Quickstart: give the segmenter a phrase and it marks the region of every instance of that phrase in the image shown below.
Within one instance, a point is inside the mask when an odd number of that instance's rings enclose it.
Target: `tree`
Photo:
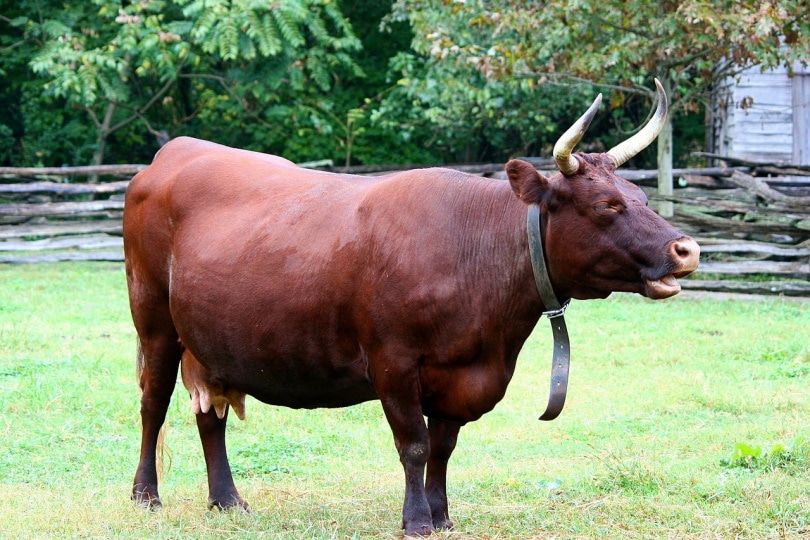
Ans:
[[[448,61],[450,50],[433,50],[432,43],[426,36],[436,37],[431,33],[436,29],[444,29],[464,41],[464,34],[477,31],[464,25],[454,25],[442,2],[415,3],[395,2],[393,10],[383,21],[383,28],[406,20],[414,33],[411,50],[403,50],[391,60],[389,76],[397,86],[372,113],[376,120],[395,127],[405,134],[429,130],[433,133],[425,144],[442,149],[446,160],[465,161],[478,161],[486,159],[504,159],[510,156],[538,154],[546,149],[550,152],[554,137],[565,123],[575,118],[570,110],[579,110],[581,105],[592,100],[581,88],[538,87],[532,79],[493,78],[465,63]]]
[[[55,2],[42,4],[32,0],[22,0],[15,2],[0,0],[0,101],[4,112],[0,120],[4,126],[0,130],[7,135],[7,144],[3,145],[4,151],[3,161],[7,163],[18,162],[34,164],[46,161],[57,165],[76,148],[82,146],[86,129],[75,118],[73,112],[55,105],[52,97],[42,95],[42,87],[47,81],[31,72],[28,62],[43,44],[42,34],[26,14],[34,14],[38,21],[47,20],[61,9]]]
[[[396,163],[432,163],[439,160],[436,150],[423,142],[430,138],[431,129],[425,127],[403,132],[397,124],[378,121],[376,114],[379,103],[396,90],[396,84],[388,75],[389,60],[398,53],[409,49],[412,36],[408,23],[392,24],[389,32],[380,30],[380,21],[391,9],[391,0],[372,2],[365,0],[341,0],[340,6],[345,18],[351,21],[352,29],[363,44],[363,48],[352,53],[352,58],[362,69],[365,75],[362,79],[356,78],[337,81],[330,93],[305,101],[310,107],[308,115],[299,117],[294,124],[287,120],[288,126],[296,136],[288,137],[281,152],[286,156],[301,156],[315,151],[322,157],[334,157],[335,163],[391,164]]]
[[[182,125],[204,118],[227,131],[248,118],[276,132],[276,138],[283,139],[283,130],[272,124],[273,118],[286,114],[302,102],[289,97],[294,94],[326,95],[340,76],[363,76],[350,54],[361,47],[335,1],[325,0],[281,0],[272,4],[256,0],[143,0],[126,4],[112,0],[96,0],[64,10],[61,3],[45,0],[34,3],[25,0],[15,5],[2,20],[17,31],[16,42],[29,44],[33,51],[29,56],[30,67],[43,84],[44,96],[86,114],[95,129],[95,142],[92,163],[102,163],[110,136],[135,124],[158,137],[178,134]]]
[[[461,161],[502,160],[515,155],[536,155],[550,149],[563,124],[572,116],[567,111],[576,110],[587,98],[582,89],[536,88],[531,80],[488,80],[477,72],[457,66],[439,66],[413,52],[401,52],[391,62],[391,74],[398,85],[373,112],[373,118],[404,133],[430,133],[430,137],[423,144],[440,149],[446,161]]]
[[[695,0],[650,2],[646,0],[550,0],[541,3],[510,0],[468,0],[464,2],[397,0],[391,18],[407,17],[415,28],[414,48],[426,56],[434,67],[452,72],[462,68],[475,71],[490,81],[527,80],[541,86],[552,84],[567,85],[585,82],[611,90],[609,104],[615,109],[623,106],[635,95],[652,99],[654,76],[661,80],[670,98],[674,115],[695,112],[717,81],[734,76],[747,67],[757,64],[766,69],[777,65],[810,60],[810,8],[805,0],[773,0],[769,2],[741,2],[737,0]],[[659,138],[660,181],[671,186],[672,142],[670,121]]]

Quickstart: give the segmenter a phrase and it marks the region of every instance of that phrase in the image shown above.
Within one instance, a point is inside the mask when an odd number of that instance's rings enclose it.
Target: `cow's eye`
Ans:
[[[618,212],[618,207],[609,203],[598,203],[593,206],[593,209],[598,212],[601,213]]]

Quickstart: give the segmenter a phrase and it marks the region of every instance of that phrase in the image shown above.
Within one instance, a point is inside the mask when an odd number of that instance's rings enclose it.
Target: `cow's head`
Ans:
[[[571,153],[594,116],[601,102],[601,93],[585,114],[559,139],[554,149],[555,160],[560,172],[547,179],[526,162],[514,159],[507,163],[506,169],[512,188],[520,199],[528,204],[538,204],[542,211],[542,225],[545,254],[550,276],[558,296],[582,299],[607,297],[611,292],[635,292],[654,299],[665,298],[677,294],[681,289],[676,279],[694,271],[698,267],[699,247],[695,241],[679,232],[647,206],[647,197],[639,187],[617,175],[614,170],[653,142],[661,131],[667,115],[666,95],[657,79],[658,107],[644,129],[604,154]]]

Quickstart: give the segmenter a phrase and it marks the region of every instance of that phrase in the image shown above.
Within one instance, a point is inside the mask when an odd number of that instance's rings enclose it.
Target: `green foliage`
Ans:
[[[304,116],[314,111],[309,101],[329,98],[338,81],[362,78],[365,72],[350,56],[362,46],[336,3],[328,0],[285,0],[271,4],[249,0],[187,0],[147,1],[123,5],[111,0],[99,0],[65,11],[60,3],[49,0],[39,5],[25,1],[12,8],[18,16],[7,21],[18,35],[5,38],[2,43],[21,44],[13,62],[0,60],[0,70],[14,69],[21,78],[35,76],[44,98],[49,100],[68,117],[80,119],[87,131],[81,147],[90,149],[94,160],[101,160],[110,146],[115,159],[133,160],[131,149],[149,145],[144,156],[147,162],[156,148],[148,134],[176,136],[187,133],[241,146],[270,150],[267,143],[281,145],[289,138],[289,125],[271,123],[279,117]],[[59,153],[36,127],[37,122],[53,123],[53,107],[39,111],[39,119],[23,118],[15,128],[25,148],[35,138],[40,163],[47,164]],[[10,92],[9,100],[20,100]]]
[[[596,92],[582,81],[592,81],[606,92],[611,113],[597,116],[582,149],[606,149],[627,136],[647,117],[653,75],[666,81],[676,116],[699,111],[711,82],[755,61],[768,66],[810,58],[810,25],[803,0],[786,0],[757,4],[721,0],[677,2],[597,2],[589,0],[518,3],[508,0],[459,2],[400,0],[368,3],[360,0],[145,0],[138,2],[99,0],[66,6],[55,0],[0,0],[0,95],[13,141],[0,155],[5,165],[52,165],[151,160],[160,139],[188,134],[235,146],[281,154],[298,161],[329,158],[338,163],[383,163],[500,160],[519,155],[548,155],[555,139],[590,102]],[[683,165],[702,140],[702,118],[695,114],[675,120],[676,160]],[[649,166],[654,160],[650,151],[635,164]],[[780,35],[789,47],[778,48]]]
[[[149,162],[158,147],[156,137],[191,135],[239,147],[281,154],[297,161],[329,158],[336,162],[439,162],[438,154],[419,143],[427,138],[419,128],[409,131],[417,135],[407,141],[395,127],[373,122],[373,108],[392,87],[385,77],[389,58],[409,46],[411,35],[408,25],[395,25],[392,32],[379,32],[379,22],[391,4],[324,0],[286,0],[270,4],[251,0],[181,0],[141,2],[124,5],[108,0],[100,0],[68,10],[52,0],[41,2],[0,0],[8,19],[0,18],[8,32],[0,32],[0,45],[10,53],[0,57],[0,70],[9,75],[10,87],[0,86],[0,101],[8,105],[11,117],[6,122],[15,137],[5,157],[6,164],[29,165],[85,164],[97,159],[112,162]]]
[[[19,147],[14,149],[18,162],[36,166],[59,166],[63,164],[86,163],[91,159],[93,139],[88,137],[88,128],[76,110],[64,107],[62,101],[42,94],[42,88],[38,81],[33,81],[20,87],[19,107],[20,121],[26,128]]]
[[[474,63],[453,56],[463,44],[469,44],[484,36],[472,23],[468,24],[460,13],[468,8],[457,4],[452,6],[441,3],[396,2],[392,13],[384,21],[387,26],[407,19],[414,31],[413,52],[402,52],[392,59],[390,69],[395,88],[375,111],[372,118],[399,129],[407,136],[432,127],[433,133],[428,143],[457,161],[501,160],[518,155],[549,155],[555,140],[593,99],[594,93],[586,88],[562,88],[539,84],[534,79],[496,78],[477,68]],[[452,33],[453,44],[444,49],[441,36]],[[584,144],[595,142],[592,138]]]
[[[0,123],[0,163],[9,161],[12,155],[14,144],[13,130],[5,124]]]
[[[686,107],[718,76],[725,76],[753,63],[768,67],[810,59],[810,22],[806,16],[806,3],[799,0],[783,0],[761,4],[736,2],[729,0],[692,0],[685,2],[554,0],[542,3],[516,3],[509,0],[486,1],[480,0],[458,3],[398,0],[393,14],[411,19],[416,31],[416,50],[445,65],[471,65],[488,78],[504,79],[517,78],[548,80],[579,78],[601,83],[611,81],[630,90],[640,85],[648,88],[652,75],[670,81]],[[612,96],[612,105],[619,106],[622,94]],[[788,47],[779,48],[782,35]]]
[[[469,85],[478,89],[507,85],[511,95],[522,101],[533,94],[518,85],[543,95],[542,103],[548,103],[548,85],[566,86],[588,82],[609,92],[606,101],[614,112],[615,125],[591,127],[592,134],[601,128],[611,133],[607,140],[610,146],[624,138],[646,118],[653,87],[652,77],[660,78],[668,92],[675,116],[698,112],[714,83],[756,63],[764,68],[810,60],[810,22],[805,1],[796,0],[756,3],[725,0],[692,0],[685,2],[559,0],[537,3],[474,0],[465,2],[398,0],[388,20],[409,20],[415,32],[413,48],[425,60],[430,78],[440,85]],[[405,82],[413,94],[425,87],[414,77]],[[561,103],[552,100],[547,110],[560,110]],[[453,121],[464,121],[460,116],[448,115]],[[476,103],[462,92],[462,100]],[[429,108],[424,112],[429,119],[434,112]],[[675,148],[681,157],[687,149]],[[492,96],[481,95],[492,104]],[[783,35],[787,47],[780,47]]]
[[[759,446],[753,446],[743,443],[735,444],[731,457],[720,461],[721,466],[731,469],[738,468],[754,471],[771,471],[779,469],[794,471],[798,474],[804,474],[809,461],[808,450],[808,445],[805,440],[799,439],[792,450],[782,444],[773,445],[770,450],[766,452]]]

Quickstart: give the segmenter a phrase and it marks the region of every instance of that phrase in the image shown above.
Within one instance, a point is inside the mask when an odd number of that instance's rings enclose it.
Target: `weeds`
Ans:
[[[776,444],[767,451],[763,451],[760,446],[753,446],[743,443],[737,443],[730,458],[720,459],[720,465],[725,468],[732,469],[737,468],[752,471],[772,471],[780,469],[793,474],[804,474],[808,465],[810,446],[804,439],[799,439],[792,449],[782,444]]]

